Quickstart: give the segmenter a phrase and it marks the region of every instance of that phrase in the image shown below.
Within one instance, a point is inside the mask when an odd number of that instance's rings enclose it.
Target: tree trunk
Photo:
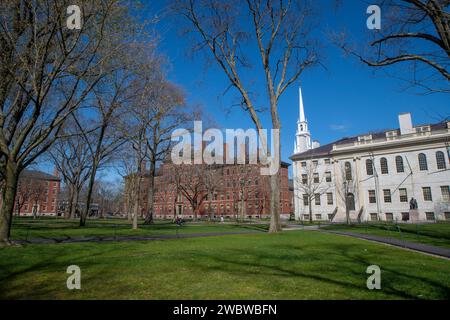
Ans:
[[[138,228],[138,224],[139,206],[139,199],[137,199],[134,206],[134,210],[133,221],[132,228],[133,230],[137,230]]]
[[[194,214],[194,219],[192,220],[197,221],[198,214],[199,208],[200,207],[196,204],[195,204],[193,212]]]
[[[269,233],[276,233],[281,231],[280,218],[280,186],[279,173],[270,176],[270,186],[271,192],[270,197],[271,219],[270,224]]]
[[[350,214],[348,204],[348,196],[346,196],[346,221],[347,225],[350,225]]]
[[[79,198],[80,192],[81,190],[76,187],[75,186],[74,195],[74,204],[73,202],[71,211],[70,215],[70,218],[73,219],[75,218],[75,214],[78,207]]]
[[[148,208],[147,215],[145,220],[145,224],[153,224],[154,198],[154,185],[156,170],[156,159],[152,158],[150,162],[150,170],[148,196]]]
[[[309,219],[311,225],[313,223],[312,216],[312,199],[309,199]]]
[[[68,206],[65,210],[64,217],[65,219],[69,219],[72,218],[72,212],[74,197],[75,188],[74,185],[70,185],[69,187],[69,191]]]
[[[7,161],[6,167],[5,182],[4,180],[5,185],[2,191],[2,200],[0,216],[0,246],[4,246],[9,244],[10,233],[11,229],[12,219],[16,194],[17,193],[18,177],[19,173],[17,169],[17,165]]]
[[[82,211],[80,218],[80,227],[84,227],[86,224],[86,220],[89,214],[91,205],[93,189],[95,181],[96,173],[98,165],[98,161],[96,156],[93,161],[93,165],[92,170],[89,182],[87,196],[85,206],[85,210]]]

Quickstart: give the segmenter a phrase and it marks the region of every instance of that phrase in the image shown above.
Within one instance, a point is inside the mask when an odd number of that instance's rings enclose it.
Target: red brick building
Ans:
[[[265,218],[270,217],[270,187],[269,183],[270,177],[260,175],[260,165],[249,164],[243,165],[236,164],[232,165],[216,165],[212,168],[202,164],[200,169],[193,174],[185,174],[193,169],[194,165],[174,165],[169,161],[164,163],[158,168],[155,180],[154,215],[155,219],[172,219],[177,215],[187,218],[193,218],[195,214],[192,203],[192,197],[186,196],[186,190],[183,191],[183,186],[187,188],[191,187],[197,183],[200,175],[204,175],[206,170],[212,170],[214,175],[214,190],[198,185],[198,199],[197,218],[203,218],[209,217],[216,218],[222,217],[227,218]],[[283,219],[288,219],[294,210],[292,198],[293,197],[292,188],[289,188],[288,173],[289,164],[282,162],[280,170],[280,184],[281,188],[280,201],[281,214]],[[145,174],[141,179],[141,193],[140,198],[142,216],[147,211],[148,189],[149,174]],[[129,197],[126,191],[125,198],[125,204]],[[125,190],[129,190],[126,182]]]
[[[34,212],[38,216],[53,216],[57,215],[58,210],[57,206],[60,189],[60,184],[61,180],[58,176],[56,171],[54,175],[51,175],[40,171],[28,170],[24,170],[19,177],[18,189],[15,202],[14,214],[22,216],[33,216]]]

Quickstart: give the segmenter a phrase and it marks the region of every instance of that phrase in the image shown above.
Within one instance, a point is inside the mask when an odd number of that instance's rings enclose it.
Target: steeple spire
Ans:
[[[297,124],[296,140],[295,142],[294,153],[301,153],[311,149],[312,147],[311,142],[311,138],[310,133],[308,129],[308,124],[305,115],[302,93],[301,87],[299,87],[299,118]]]
[[[299,107],[300,111],[299,122],[306,122],[304,110],[303,100],[302,95],[302,91],[300,86],[299,88]]]

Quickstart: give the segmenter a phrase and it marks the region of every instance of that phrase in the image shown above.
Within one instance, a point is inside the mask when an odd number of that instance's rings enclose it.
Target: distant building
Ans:
[[[22,216],[31,216],[35,215],[40,216],[56,216],[58,212],[58,201],[60,190],[60,184],[61,180],[58,176],[57,170],[53,175],[39,171],[31,170],[24,170],[20,175],[18,184],[18,188],[15,203],[14,214]]]
[[[255,164],[233,165],[224,164],[215,166],[216,189],[212,194],[212,199],[209,199],[208,190],[204,189],[199,191],[206,197],[199,209],[198,218],[204,218],[210,215],[214,218],[234,218],[239,217],[248,219],[266,218],[270,217],[270,200],[269,177],[260,175],[260,166]],[[187,218],[193,218],[194,214],[191,204],[177,186],[177,172],[183,172],[183,168],[189,169],[189,165],[176,166],[167,160],[158,168],[155,180],[154,217],[158,219],[172,219],[177,215]],[[289,164],[282,162],[280,170],[281,188],[280,203],[281,217],[285,219],[289,218],[294,209],[292,200],[293,196],[288,183],[288,170]],[[141,195],[141,215],[144,216],[147,211],[148,176],[147,172],[142,176]],[[130,195],[130,176],[125,179],[125,204],[129,203]],[[125,207],[125,212],[133,209]]]
[[[413,126],[410,113],[399,114],[399,129],[368,133],[338,140],[323,146],[316,142],[312,143],[300,90],[300,115],[297,125],[294,154],[290,158],[293,162],[295,215],[296,219],[309,220],[309,205],[311,201],[313,220],[330,220],[338,222],[346,221],[348,210],[351,221],[425,221],[450,220],[450,164],[449,160],[450,150],[450,122]],[[309,200],[305,185],[313,183],[312,190],[319,190],[313,200]]]

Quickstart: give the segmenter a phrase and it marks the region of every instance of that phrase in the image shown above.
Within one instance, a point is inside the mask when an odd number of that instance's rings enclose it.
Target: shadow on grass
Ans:
[[[267,248],[264,252],[260,250],[236,249],[233,258],[223,255],[215,255],[200,253],[195,253],[196,261],[202,261],[202,259],[211,259],[220,265],[223,270],[232,274],[240,275],[247,270],[261,269],[257,274],[262,277],[282,276],[280,277],[312,279],[321,283],[334,285],[351,290],[367,293],[366,280],[369,275],[366,272],[367,267],[377,262],[351,252],[355,250],[355,245],[335,245],[329,242],[326,255],[311,257],[301,253],[302,251],[311,252],[312,247],[304,247],[296,245],[280,246],[283,250],[289,249],[298,255],[274,253],[279,252],[276,248]],[[384,277],[382,294],[388,295],[395,299],[423,299],[407,291],[395,288],[392,284],[400,282],[404,284],[414,280],[432,288],[441,299],[450,299],[450,289],[440,283],[427,278],[396,270],[382,265],[382,272]],[[289,266],[300,260],[310,261],[314,263],[326,265],[329,260],[333,261],[332,255],[344,260],[333,273],[328,270],[321,272],[318,264],[317,272],[308,272],[301,269],[295,269]],[[195,266],[200,271],[206,271],[210,268],[200,263]],[[373,290],[373,298],[377,297],[378,292]],[[349,274],[354,281],[347,281]],[[316,251],[322,251],[319,246]]]

